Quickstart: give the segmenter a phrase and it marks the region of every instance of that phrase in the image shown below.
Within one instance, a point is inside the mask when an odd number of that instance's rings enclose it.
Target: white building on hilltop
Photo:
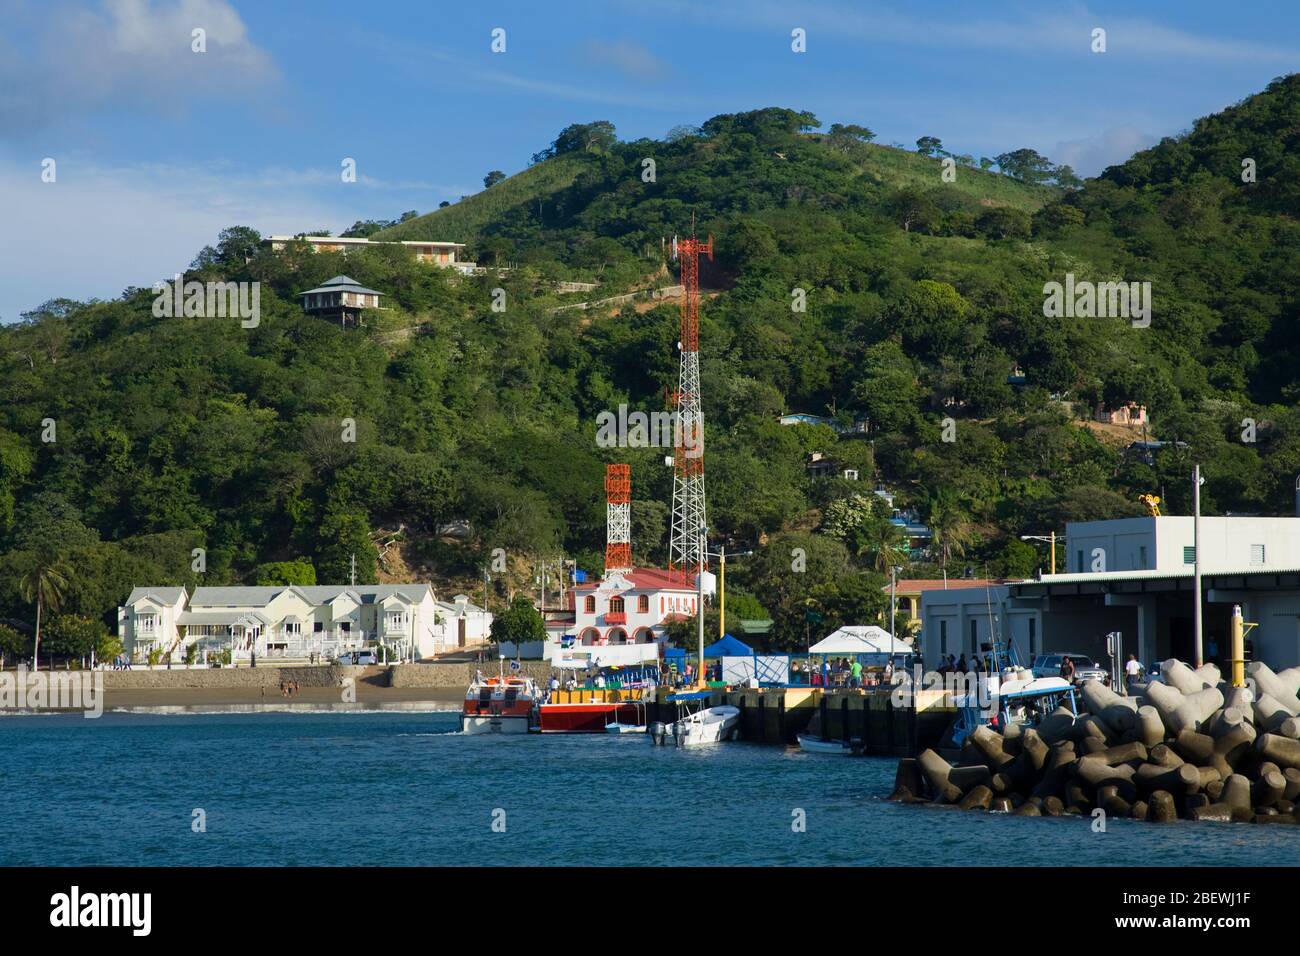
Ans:
[[[415,240],[390,241],[348,237],[272,235],[264,238],[274,252],[284,251],[288,245],[300,241],[314,252],[335,252],[347,254],[359,249],[387,246],[401,246],[413,252],[418,261],[472,275],[477,269],[477,263],[459,260],[458,255],[465,249],[465,244],[447,241]]]
[[[199,587],[190,595],[182,588],[135,588],[118,612],[118,630],[125,651],[135,660],[146,660],[154,650],[178,663],[193,653],[201,660],[222,659],[229,650],[231,663],[302,661],[327,661],[346,651],[368,648],[385,648],[390,659],[429,658],[447,645],[451,612],[437,601],[429,584],[406,585]]]

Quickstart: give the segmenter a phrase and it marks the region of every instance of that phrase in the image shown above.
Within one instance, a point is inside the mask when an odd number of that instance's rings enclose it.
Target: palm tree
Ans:
[[[33,670],[39,670],[39,645],[41,634],[42,612],[47,605],[53,612],[60,609],[68,583],[70,571],[58,555],[49,550],[39,550],[32,555],[28,569],[18,582],[19,593],[23,600],[36,605],[36,618],[33,654]]]
[[[955,494],[947,489],[941,489],[930,501],[928,524],[932,533],[932,543],[940,550],[941,566],[946,572],[947,563],[953,555],[961,556],[973,539],[968,513],[961,506]]]
[[[858,556],[871,555],[874,570],[887,575],[891,567],[906,565],[909,556],[908,541],[904,528],[885,518],[878,518],[864,524],[861,530],[857,552]]]

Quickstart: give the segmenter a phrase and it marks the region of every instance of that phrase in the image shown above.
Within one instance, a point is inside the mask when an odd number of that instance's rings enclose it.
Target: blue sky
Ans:
[[[1087,175],[1262,88],[1274,77],[1300,69],[1300,4],[1266,1],[1232,8],[1199,0],[1005,3],[911,2],[683,2],[672,0],[434,4],[424,0],[0,0],[0,320],[9,321],[51,296],[114,298],[125,286],[150,284],[182,268],[224,225],[248,224],[266,233],[345,228],[358,218],[391,218],[410,208],[424,212],[477,190],[489,169],[517,172],[568,123],[609,119],[623,138],[658,137],[676,124],[697,124],[715,114],[775,105],[811,110],[823,121],[867,124],[885,144],[938,135],[949,149],[981,156],[1029,145]],[[358,182],[342,183],[339,164],[347,156],[357,160]],[[807,53],[791,52],[791,29],[807,31]],[[207,31],[207,53],[191,52],[191,30]],[[1105,54],[1089,50],[1095,27],[1107,30]],[[505,29],[506,52],[491,52],[491,31]],[[56,160],[56,182],[41,182],[43,159]]]

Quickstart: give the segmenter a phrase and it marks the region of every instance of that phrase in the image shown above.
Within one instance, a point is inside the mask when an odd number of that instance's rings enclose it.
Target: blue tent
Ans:
[[[756,653],[753,649],[730,634],[726,634],[722,639],[705,647],[704,654],[705,658],[752,656]]]

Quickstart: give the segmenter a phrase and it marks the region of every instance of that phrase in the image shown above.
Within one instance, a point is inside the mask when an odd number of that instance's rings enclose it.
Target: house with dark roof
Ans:
[[[350,317],[355,325],[360,322],[363,309],[380,309],[380,297],[386,294],[365,287],[348,276],[338,275],[328,280],[320,286],[298,293],[304,311],[312,315],[330,319],[337,319],[345,326]]]

